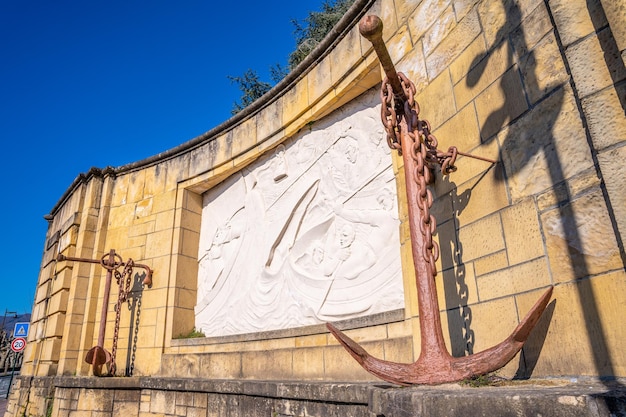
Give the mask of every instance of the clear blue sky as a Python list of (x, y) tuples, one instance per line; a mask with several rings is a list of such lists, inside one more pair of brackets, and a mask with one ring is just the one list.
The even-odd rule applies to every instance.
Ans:
[(288, 54), (295, 48), (292, 19), (303, 20), (309, 11), (321, 9), (322, 0), (217, 2), (194, 0), (166, 1), (161, 0), (101, 1), (0, 0), (0, 129), (2, 152), (0, 171), (3, 186), (0, 218), (5, 225), (0, 243), (2, 283), (0, 294), (0, 316), (6, 311), (31, 312), (48, 222), (44, 219), (76, 177), (94, 167), (119, 166), (146, 158), (190, 140), (227, 120), (233, 103), (240, 95), (238, 88), (228, 80), (227, 75), (239, 76), (249, 68), (257, 70), (262, 79), (269, 82), (269, 67), (276, 62), (286, 66)]

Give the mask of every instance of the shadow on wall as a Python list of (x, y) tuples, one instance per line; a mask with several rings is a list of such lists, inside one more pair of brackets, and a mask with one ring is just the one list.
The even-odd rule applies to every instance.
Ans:
[[(448, 227), (455, 231), (453, 235), (446, 236), (442, 233), (439, 233), (440, 260), (443, 267), (443, 284), (446, 306), (459, 306), (451, 309), (447, 308), (448, 329), (450, 338), (452, 356), (457, 357), (474, 354), (475, 334), (471, 327), (472, 321), (472, 313), (469, 303), (469, 290), (466, 280), (466, 269), (463, 260), (463, 247), (458, 236), (459, 223), (458, 217), (468, 205), (473, 187), (466, 190), (460, 195), (457, 194), (457, 187), (456, 183), (449, 181), (449, 175), (442, 178), (445, 189), (451, 189), (450, 195), (453, 213), (452, 218), (448, 221), (453, 223)], [(445, 271), (446, 265), (451, 265), (452, 269)], [(482, 178), (489, 170), (480, 177)]]
[[(481, 129), (481, 137), (483, 144), (494, 140), (498, 131), (508, 122), (510, 126), (501, 144), (503, 170), (498, 170), (496, 177), (501, 181), (506, 181), (517, 174), (535, 159), (538, 154), (542, 152), (545, 159), (552, 186), (556, 187), (566, 180), (564, 167), (555, 146), (554, 128), (563, 106), (566, 89), (566, 84), (559, 84), (543, 88), (538, 84), (536, 62), (531, 50), (524, 59), (525, 63), (523, 85), (519, 89), (511, 88), (510, 84), (505, 84), (507, 75), (502, 76), (500, 85), (505, 98), (504, 105), (490, 113)], [(558, 213), (568, 244), (568, 254), (573, 269), (578, 280), (576, 287), (584, 317), (588, 339), (598, 375), (608, 377), (615, 377), (614, 368), (597, 306), (598, 302), (589, 279), (591, 275), (585, 258), (577, 248), (583, 247), (580, 234), (576, 226), (571, 194), (568, 187), (562, 187), (565, 193), (558, 208)], [(547, 325), (556, 305), (552, 303), (533, 337), (534, 341), (523, 348), (518, 373), (518, 377), (529, 377), (533, 370), (547, 332)], [(521, 10), (514, 0), (502, 0), (507, 14), (507, 20), (496, 36), (497, 40), (503, 39), (505, 43), (512, 31), (517, 30), (519, 39), (525, 39), (521, 24)], [(476, 57), (467, 78), (467, 85), (471, 87), (477, 84), (481, 78), (494, 50), (503, 44), (496, 44), (485, 54)], [(518, 102), (527, 100), (523, 88), (527, 92), (545, 92), (529, 109), (516, 112), (519, 107)], [(509, 68), (514, 65), (513, 43), (509, 41), (507, 58)], [(564, 61), (563, 48), (555, 34)], [(605, 192), (604, 198), (610, 211), (610, 203)], [(520, 49), (527, 52), (528, 48), (524, 43)], [(581, 138), (580, 146), (589, 145)], [(523, 115), (525, 120), (517, 120)], [(532, 129), (525, 133), (523, 129)], [(578, 109), (583, 119), (579, 104)]]
[[(133, 279), (131, 288), (126, 302), (128, 310), (130, 311), (130, 319), (129, 334), (127, 346), (127, 353), (125, 370), (124, 375), (128, 377), (133, 376), (136, 354), (141, 311), (141, 303), (144, 287), (143, 282), (146, 277), (146, 272), (135, 273)], [(124, 304), (121, 304), (119, 308), (123, 308)]]

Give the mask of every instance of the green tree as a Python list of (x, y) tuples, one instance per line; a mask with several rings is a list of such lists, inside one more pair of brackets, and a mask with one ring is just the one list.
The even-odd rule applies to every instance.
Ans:
[(355, 0), (325, 0), (322, 5), (322, 11), (310, 12), (302, 23), (292, 19), (292, 23), (295, 27), (294, 34), (297, 47), (290, 55), (288, 59), (289, 68), (284, 68), (279, 64), (275, 64), (270, 67), (270, 76), (273, 83), (263, 82), (255, 70), (249, 69), (240, 77), (228, 76), (232, 83), (236, 83), (242, 94), (240, 99), (232, 105), (231, 114), (235, 115), (266, 93), (300, 63), (324, 38), (347, 11)]
[(305, 59), (308, 55), (324, 38), (349, 9), (354, 0), (325, 0), (322, 5), (322, 11), (317, 11), (309, 12), (308, 16), (304, 19), (302, 23), (296, 20), (292, 20), (293, 25), (295, 26), (294, 35), (297, 47), (289, 56), (289, 66), (292, 70), (301, 62)]
[(231, 110), (231, 114), (235, 115), (271, 89), (272, 85), (269, 83), (261, 81), (256, 71), (249, 69), (240, 77), (228, 76), (232, 83), (236, 83), (241, 91), (242, 95), (239, 101), (233, 103), (233, 107)]

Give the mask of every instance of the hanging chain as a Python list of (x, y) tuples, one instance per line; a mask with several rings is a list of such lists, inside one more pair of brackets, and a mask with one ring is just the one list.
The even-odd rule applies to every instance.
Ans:
[(438, 150), (438, 141), (431, 131), (429, 121), (419, 119), (420, 106), (415, 100), (416, 86), (404, 74), (399, 72), (398, 75), (406, 100), (403, 101), (404, 108), (398, 108), (403, 102), (395, 97), (390, 83), (387, 77), (383, 82), (380, 95), (382, 104), (381, 109), (381, 118), (387, 134), (387, 141), (390, 148), (400, 150), (401, 144), (398, 132), (398, 119), (403, 116), (407, 119), (408, 137), (412, 142), (411, 155), (416, 164), (412, 177), (419, 189), (416, 202), (421, 213), (420, 231), (424, 239), (423, 258), (433, 279), (437, 273), (436, 262), (439, 257), (439, 246), (433, 239), (436, 229), (436, 220), (430, 211), (433, 203), (432, 191), (427, 187), (434, 182), (433, 169), (439, 164), (444, 175), (456, 171), (455, 163), (458, 152), (456, 147), (450, 147), (446, 153)]
[[(141, 306), (141, 299), (142, 295), (140, 292), (136, 297), (137, 302), (136, 307), (136, 313), (135, 311), (136, 316), (132, 348), (131, 359), (128, 374), (127, 376), (132, 376), (134, 371), (135, 362), (137, 346), (139, 327), (140, 322)], [(131, 308), (130, 302), (128, 307)]]
[(119, 330), (121, 314), (121, 305), (127, 300), (129, 295), (134, 263), (133, 259), (129, 259), (124, 268), (123, 272), (121, 273), (117, 270), (114, 271), (115, 277), (119, 287), (118, 298), (115, 308), (116, 313), (111, 355), (111, 362), (109, 368), (109, 372), (111, 375), (115, 375), (116, 369), (116, 360), (117, 346), (119, 338)]

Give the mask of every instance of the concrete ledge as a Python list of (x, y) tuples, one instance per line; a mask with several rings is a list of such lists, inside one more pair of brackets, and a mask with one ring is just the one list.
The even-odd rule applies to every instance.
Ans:
[[(175, 347), (184, 346), (194, 346), (218, 344), (278, 339), (327, 333), (329, 332), (325, 324), (314, 325), (288, 329), (259, 332), (217, 337), (194, 338), (172, 339), (171, 346)], [(403, 321), (405, 317), (405, 309), (398, 309), (391, 311), (360, 317), (333, 322), (334, 325), (341, 330), (348, 330), (398, 322)]]
[(604, 416), (626, 416), (626, 385), (618, 382), (604, 383), (596, 381), (569, 382), (565, 380), (541, 380), (537, 381), (510, 381), (502, 386), (489, 386), (474, 388), (456, 384), (434, 387), (420, 387), (400, 389), (373, 388), (369, 410), (378, 416), (393, 417), (426, 416), (431, 417), (504, 416), (540, 416), (563, 417)]
[(293, 401), (319, 403), (334, 407), (338, 404), (361, 407), (373, 416), (381, 417), (438, 416), (456, 417), (477, 416), (549, 416), (553, 417), (626, 416), (626, 381), (603, 382), (596, 380), (581, 380), (555, 379), (520, 381), (503, 381), (497, 386), (472, 387), (462, 384), (450, 384), (432, 387), (426, 386), (403, 388), (384, 383), (337, 383), (281, 381), (223, 380), (142, 377), (130, 378), (55, 377), (53, 383), (56, 388), (65, 388), (99, 390), (137, 390), (158, 392), (202, 393), (263, 399), (286, 403)]

